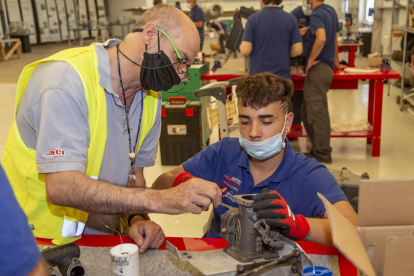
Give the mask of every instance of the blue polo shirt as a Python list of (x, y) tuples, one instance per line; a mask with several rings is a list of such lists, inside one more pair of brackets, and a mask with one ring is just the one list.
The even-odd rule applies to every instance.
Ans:
[[(197, 177), (216, 183), (222, 191), (222, 202), (231, 206), (238, 207), (238, 204), (233, 202), (233, 196), (241, 194), (253, 194), (260, 193), (264, 187), (278, 191), (288, 204), (294, 214), (301, 214), (306, 217), (323, 217), (325, 210), (324, 205), (317, 195), (317, 191), (321, 193), (333, 204), (340, 201), (348, 201), (334, 178), (325, 166), (312, 159), (306, 158), (302, 153), (295, 153), (287, 139), (285, 139), (286, 149), (282, 162), (274, 173), (269, 178), (254, 186), (254, 181), (249, 166), (249, 158), (247, 154), (239, 144), (238, 138), (225, 138), (220, 141), (211, 145), (191, 158), (183, 164), (184, 170)], [(221, 215), (229, 209), (220, 206), (214, 209), (214, 215), (209, 230), (204, 236), (210, 238), (220, 238)]]
[(338, 19), (336, 12), (330, 5), (322, 4), (314, 9), (310, 17), (310, 26), (307, 34), (308, 42), (307, 52), (307, 56), (306, 60), (308, 60), (316, 38), (315, 34), (317, 30), (322, 28), (325, 29), (326, 35), (326, 41), (324, 46), (316, 61), (320, 60), (328, 64), (334, 69), (334, 63), (336, 46), (335, 43), (336, 33), (340, 31)]
[(228, 25), (225, 22), (221, 21), (212, 21), (211, 23), (211, 27), (217, 31), (218, 33), (220, 30), (220, 28), (215, 25), (215, 22), (218, 22), (221, 26), (223, 29), (224, 30), (228, 29)]
[(250, 56), (250, 75), (256, 73), (269, 72), (286, 78), (291, 79), (290, 72), (290, 47), (294, 44), (302, 42), (302, 40), (296, 18), (291, 14), (286, 12), (280, 7), (264, 7), (262, 10), (250, 16), (247, 21), (243, 37), (243, 41), (251, 42), (253, 46)]
[(41, 256), (40, 252), (37, 247), (32, 231), (30, 230), (26, 216), (20, 207), (14, 195), (13, 191), (5, 174), (2, 168), (0, 166), (0, 216), (2, 220), (2, 225), (0, 228), (0, 275), (27, 275), (35, 268), (39, 261)]
[[(298, 6), (300, 7), (295, 8), (291, 13), (297, 20), (299, 28), (307, 27), (310, 26), (310, 16), (307, 16), (303, 13), (302, 6)], [(302, 36), (303, 48), (303, 52), (301, 56), (302, 57), (306, 57), (308, 41), (306, 34), (303, 38)], [(304, 26), (303, 24), (304, 22)]]
[(189, 15), (190, 19), (194, 22), (199, 21), (203, 21), (203, 24), (201, 28), (197, 28), (198, 31), (200, 36), (200, 43), (203, 43), (204, 41), (204, 33), (205, 17), (204, 13), (202, 9), (199, 5), (197, 5), (190, 11)]

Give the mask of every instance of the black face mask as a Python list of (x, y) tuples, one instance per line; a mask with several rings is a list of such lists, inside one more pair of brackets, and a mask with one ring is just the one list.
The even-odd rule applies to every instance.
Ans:
[[(175, 85), (179, 84), (181, 80), (179, 76), (174, 67), (167, 56), (161, 51), (155, 54), (151, 54), (147, 52), (144, 52), (140, 75), (141, 86), (146, 90), (163, 91), (167, 91)], [(158, 45), (159, 48), (159, 42)]]
[[(145, 51), (143, 55), (143, 60), (141, 65), (135, 62), (130, 59), (124, 54), (119, 50), (119, 46), (117, 46), (119, 52), (126, 58), (135, 64), (141, 67), (140, 77), (141, 87), (145, 90), (163, 91), (167, 91), (175, 85), (179, 84), (181, 81), (181, 79), (170, 60), (166, 54), (160, 50), (160, 46), (159, 31), (158, 34), (158, 52), (155, 54), (151, 54), (147, 52), (147, 45), (145, 45)], [(137, 29), (132, 32), (142, 32), (144, 29)], [(182, 64), (186, 62), (181, 58), (178, 63)], [(163, 32), (164, 36), (165, 34), (175, 48), (175, 46), (167, 35)], [(176, 55), (179, 55), (178, 50)]]

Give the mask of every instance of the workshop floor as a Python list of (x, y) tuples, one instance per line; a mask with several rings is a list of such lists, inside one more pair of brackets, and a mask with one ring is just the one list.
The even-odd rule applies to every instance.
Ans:
[[(400, 112), (399, 107), (396, 103), (396, 98), (400, 91), (391, 85), (391, 94), (387, 97), (387, 87), (385, 84), (384, 93), (381, 145), (381, 157), (371, 157), (372, 146), (366, 144), (366, 139), (358, 138), (335, 138), (331, 140), (333, 162), (326, 167), (333, 169), (340, 169), (344, 167), (357, 174), (367, 171), (371, 178), (378, 179), (401, 178), (413, 178), (414, 174), (412, 170), (414, 163), (414, 147), (412, 143), (414, 139), (414, 117), (405, 111)], [(42, 46), (33, 46), (31, 54), (24, 54), (22, 59), (12, 58), (7, 62), (0, 62), (0, 96), (2, 100), (0, 106), (0, 155), (1, 157), (8, 133), (13, 121), (14, 100), (17, 80), (24, 65), (63, 49), (67, 48), (67, 44), (50, 44)], [(361, 82), (358, 90), (333, 90), (328, 93), (329, 108), (332, 124), (354, 121), (367, 118), (368, 92), (368, 83)], [(166, 236), (195, 237), (201, 237), (205, 230), (210, 212), (205, 212), (200, 215), (187, 214), (175, 216), (152, 214), (151, 218), (163, 227)], [(144, 170), (148, 186), (162, 173), (175, 168), (171, 166), (161, 166), (160, 156), (158, 155), (155, 166)], [(237, 59), (230, 58), (223, 68), (223, 72), (240, 72), (244, 67), (244, 60), (241, 56)], [(296, 151), (303, 152), (310, 150), (310, 145), (306, 137), (290, 142)], [(356, 66), (368, 66), (366, 58), (356, 57)], [(210, 139), (212, 143), (218, 141), (217, 129), (215, 129)], [(205, 50), (209, 50), (209, 42), (216, 43), (215, 40), (207, 39), (205, 43)], [(238, 131), (234, 130), (230, 135), (234, 137), (238, 136)]]

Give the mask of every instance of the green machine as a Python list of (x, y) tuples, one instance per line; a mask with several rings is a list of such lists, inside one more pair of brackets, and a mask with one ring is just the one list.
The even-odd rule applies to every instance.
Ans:
[[(209, 128), (207, 116), (207, 109), (210, 104), (210, 97), (202, 97), (201, 99), (194, 96), (194, 92), (198, 90), (202, 87), (208, 83), (208, 81), (202, 80), (202, 75), (208, 73), (210, 69), (210, 62), (206, 62), (203, 64), (192, 64), (188, 71), (191, 78), (190, 81), (188, 81), (183, 90), (177, 93), (168, 93), (161, 90), (162, 98), (162, 102), (169, 102), (169, 97), (185, 97), (187, 101), (200, 101), (202, 109), (202, 148), (206, 147), (209, 143), (209, 138), (211, 134), (212, 130)], [(179, 91), (182, 87), (182, 83), (171, 88), (169, 91)]]

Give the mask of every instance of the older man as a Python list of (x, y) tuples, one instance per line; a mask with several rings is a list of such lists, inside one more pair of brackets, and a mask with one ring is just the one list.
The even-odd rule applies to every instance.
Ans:
[(216, 207), (220, 202), (220, 191), (214, 184), (204, 181), (193, 182), (188, 185), (167, 191), (145, 190), (144, 168), (154, 164), (160, 132), (160, 119), (161, 101), (157, 91), (166, 90), (179, 83), (187, 73), (187, 68), (194, 60), (199, 47), (199, 38), (197, 30), (191, 20), (175, 7), (161, 4), (146, 12), (134, 27), (134, 31), (121, 41), (114, 39), (87, 47), (68, 49), (25, 67), (19, 79), (16, 101), (16, 118), (7, 141), (2, 162), (20, 204), (28, 217), (29, 223), (35, 225), (34, 236), (51, 239), (57, 244), (63, 244), (80, 237), (82, 233), (93, 234), (113, 233), (119, 222), (121, 214), (126, 216), (130, 225), (130, 235), (140, 247), (141, 253), (148, 248), (157, 248), (163, 243), (164, 235), (159, 226), (148, 220), (147, 212), (177, 214), (186, 212), (199, 213), (207, 209), (212, 201)]

